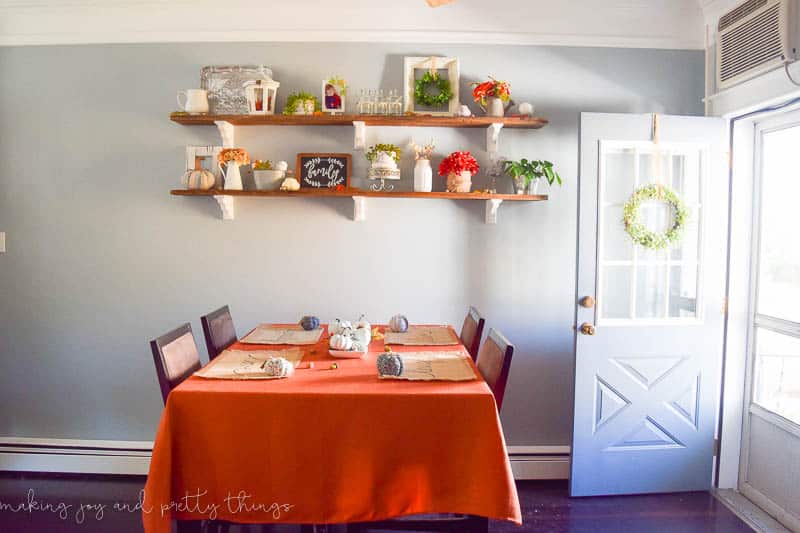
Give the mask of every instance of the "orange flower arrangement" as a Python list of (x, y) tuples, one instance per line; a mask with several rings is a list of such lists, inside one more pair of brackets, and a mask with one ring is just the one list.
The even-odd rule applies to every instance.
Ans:
[(218, 162), (220, 165), (224, 165), (229, 162), (235, 162), (240, 166), (250, 164), (250, 157), (246, 150), (242, 148), (227, 148), (222, 150), (221, 150), (218, 156)]
[(480, 103), (485, 106), (487, 103), (487, 98), (492, 97), (500, 98), (504, 103), (510, 100), (510, 84), (505, 81), (498, 81), (490, 76), (488, 81), (481, 83), (473, 83), (474, 87), (473, 92), (474, 101)]

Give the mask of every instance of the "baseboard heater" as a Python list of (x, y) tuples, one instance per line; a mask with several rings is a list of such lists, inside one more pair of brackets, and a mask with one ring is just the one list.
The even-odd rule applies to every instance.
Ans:
[[(97, 440), (0, 437), (0, 471), (70, 473), (124, 475), (147, 475), (153, 443), (149, 441), (105, 441)], [(527, 480), (569, 479), (569, 446), (509, 446), (508, 451), (515, 479)]]

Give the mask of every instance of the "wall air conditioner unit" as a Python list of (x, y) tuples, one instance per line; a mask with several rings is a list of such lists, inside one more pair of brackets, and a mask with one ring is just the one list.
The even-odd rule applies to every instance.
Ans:
[(748, 0), (724, 15), (719, 19), (717, 31), (716, 70), (717, 90), (725, 89), (794, 60), (795, 53), (794, 0)]

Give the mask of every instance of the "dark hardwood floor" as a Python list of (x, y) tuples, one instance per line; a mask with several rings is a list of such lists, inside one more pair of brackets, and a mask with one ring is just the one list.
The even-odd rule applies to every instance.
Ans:
[[(750, 528), (708, 493), (702, 492), (677, 494), (573, 499), (568, 497), (566, 481), (541, 482), (526, 481), (518, 483), (524, 523), (521, 528), (506, 523), (492, 522), (489, 530), (493, 532), (634, 532), (657, 533), (664, 532), (697, 533), (750, 532)], [(55, 475), (0, 473), (0, 533), (25, 533), (30, 532), (55, 533), (142, 532), (140, 513), (136, 510), (114, 509), (114, 503), (136, 506), (145, 478), (137, 477)], [(21, 504), (28, 502), (30, 498), (40, 510), (12, 512)], [(292, 526), (275, 527), (276, 532), (292, 533), (300, 529)], [(337, 526), (332, 532), (341, 531)]]

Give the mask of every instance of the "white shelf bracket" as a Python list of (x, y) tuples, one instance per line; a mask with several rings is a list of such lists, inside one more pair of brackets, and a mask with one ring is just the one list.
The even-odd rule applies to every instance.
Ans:
[(499, 137), (500, 131), (503, 127), (504, 123), (491, 123), (487, 129), (486, 144), (486, 149), (493, 161), (496, 157), (496, 155), (499, 151)]
[(487, 199), (485, 206), (485, 224), (497, 224), (498, 212), (499, 208), (503, 201), (502, 199), (491, 199)]
[(235, 148), (235, 130), (234, 125), (226, 121), (215, 121), (215, 123), (218, 128), (220, 135), (222, 139), (222, 144), (223, 148)]
[(366, 125), (365, 121), (353, 121), (354, 131), (354, 150), (366, 150)]
[(362, 196), (354, 196), (352, 197), (354, 204), (353, 209), (353, 220), (358, 222), (366, 220), (366, 202), (367, 198)]
[(222, 218), (224, 220), (234, 220), (234, 197), (227, 195), (214, 195), (213, 197), (217, 202), (221, 210)]

